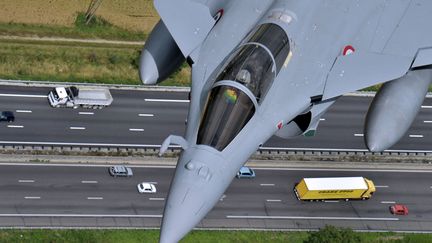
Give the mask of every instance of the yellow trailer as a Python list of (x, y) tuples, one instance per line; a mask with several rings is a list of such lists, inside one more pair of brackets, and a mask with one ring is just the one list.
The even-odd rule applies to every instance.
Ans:
[(312, 201), (315, 200), (338, 199), (342, 199), (346, 200), (353, 199), (359, 199), (363, 200), (371, 198), (372, 195), (376, 190), (373, 182), (363, 177), (333, 177), (329, 178), (304, 178), (294, 187), (294, 191), (296, 195), (299, 200), (308, 200)]

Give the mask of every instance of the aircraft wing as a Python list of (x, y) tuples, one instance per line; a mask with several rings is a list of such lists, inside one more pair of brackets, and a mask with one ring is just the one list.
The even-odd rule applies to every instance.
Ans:
[(153, 2), (162, 20), (171, 34), (178, 46), (184, 56), (188, 57), (197, 46), (205, 39), (215, 23), (215, 21), (210, 12), (209, 6), (206, 5), (197, 1), (187, 0), (159, 0)]
[(432, 64), (432, 33), (430, 30), (430, 23), (432, 23), (432, 15), (429, 13), (432, 8), (432, 1), (424, 0), (420, 0), (410, 1), (406, 0), (404, 1), (391, 1), (387, 2), (383, 9), (369, 48), (361, 50), (349, 56), (339, 56), (336, 60), (330, 73), (329, 73), (323, 95), (323, 100), (339, 96), (349, 92), (357, 90), (377, 84), (393, 80), (404, 75), (411, 69), (418, 68)]

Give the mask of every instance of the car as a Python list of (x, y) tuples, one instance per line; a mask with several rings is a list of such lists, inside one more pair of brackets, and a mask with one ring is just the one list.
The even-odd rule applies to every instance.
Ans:
[(122, 166), (113, 166), (109, 168), (109, 174), (114, 177), (129, 177), (133, 176), (133, 173), (131, 168), (130, 167)]
[(9, 111), (2, 111), (0, 114), (0, 121), (14, 122), (15, 118), (13, 112)]
[(250, 178), (255, 178), (255, 174), (254, 170), (248, 167), (244, 166), (242, 167), (241, 167), (236, 176), (238, 178), (247, 178), (252, 179)]
[(156, 193), (156, 188), (154, 184), (145, 182), (142, 182), (137, 185), (138, 192), (141, 193)]
[(408, 215), (408, 209), (406, 205), (400, 204), (396, 204), (391, 206), (390, 205), (389, 209), (392, 214), (397, 215)]

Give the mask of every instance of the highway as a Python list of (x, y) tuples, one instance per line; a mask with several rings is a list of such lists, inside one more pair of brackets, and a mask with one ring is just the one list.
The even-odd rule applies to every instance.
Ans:
[[(344, 169), (256, 168), (257, 177), (253, 179), (235, 179), (220, 201), (197, 228), (291, 229), (316, 229), (327, 224), (348, 227), (358, 230), (432, 231), (432, 212), (430, 208), (432, 201), (432, 183), (430, 179), (432, 170), (418, 170), (408, 171), (404, 170)], [(18, 164), (8, 163), (0, 165), (0, 227), (144, 227), (155, 228), (159, 227), (164, 204), (173, 170), (171, 166), (133, 166), (134, 177), (128, 178), (113, 178), (108, 174), (107, 165), (92, 165)], [(332, 200), (324, 202), (301, 202), (296, 199), (292, 190), (294, 184), (304, 177), (323, 177), (326, 176), (363, 176), (373, 180), (378, 188), (372, 199), (365, 201), (344, 201)], [(138, 194), (136, 185), (143, 181), (156, 183), (158, 192), (154, 194)], [(410, 213), (406, 216), (396, 216), (389, 213), (388, 207), (395, 203), (407, 204)]]
[[(0, 111), (8, 110), (13, 111), (17, 120), (11, 124), (4, 122), (0, 123), (0, 144), (43, 144), (99, 146), (98, 145), (121, 147), (136, 147), (152, 145), (158, 146), (170, 134), (184, 135), (188, 104), (187, 93), (181, 92), (140, 91), (128, 90), (111, 90), (114, 100), (113, 104), (109, 107), (99, 110), (59, 108), (50, 108), (46, 98), (49, 88), (6, 86), (0, 86)], [(363, 123), (371, 98), (363, 97), (346, 96), (339, 99), (322, 118), (315, 137), (300, 137), (288, 140), (272, 137), (263, 147), (329, 149), (365, 149), (363, 138)], [(432, 139), (432, 99), (428, 98), (411, 128), (400, 142), (390, 149), (394, 150), (415, 150), (430, 151)]]

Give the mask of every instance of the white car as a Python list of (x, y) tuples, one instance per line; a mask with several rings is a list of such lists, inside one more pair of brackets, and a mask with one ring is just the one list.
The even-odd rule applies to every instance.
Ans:
[(137, 184), (138, 192), (141, 193), (156, 193), (156, 188), (154, 184), (145, 182), (144, 182)]

